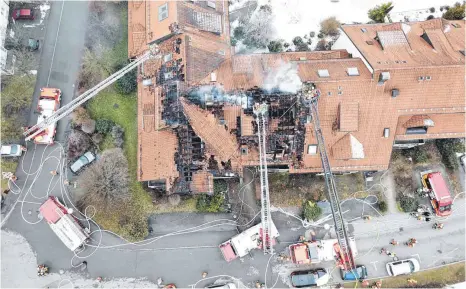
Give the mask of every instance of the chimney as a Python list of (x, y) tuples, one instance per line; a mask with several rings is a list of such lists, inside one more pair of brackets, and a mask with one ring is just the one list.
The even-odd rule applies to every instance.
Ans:
[(213, 72), (210, 74), (211, 82), (216, 82), (217, 80), (216, 74), (217, 73)]

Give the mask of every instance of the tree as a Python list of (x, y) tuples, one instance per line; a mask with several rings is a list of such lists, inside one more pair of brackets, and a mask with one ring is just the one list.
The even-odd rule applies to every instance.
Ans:
[(243, 26), (239, 26), (235, 28), (233, 32), (233, 37), (238, 40), (240, 40), (244, 39), (245, 35), (245, 30)]
[(426, 20), (430, 20), (436, 18), (432, 15), (429, 15), (426, 19)]
[(88, 119), (82, 123), (81, 127), (82, 131), (88, 134), (90, 134), (94, 133), (96, 125), (96, 122), (92, 119)]
[(315, 48), (315, 51), (323, 51), (328, 50), (327, 48), (328, 46), (327, 41), (325, 39), (321, 39), (317, 44)]
[(310, 35), (311, 38), (315, 37), (315, 32), (313, 31), (311, 31), (309, 35)]
[(274, 33), (273, 22), (273, 17), (271, 7), (268, 5), (263, 5), (257, 10), (253, 14), (247, 23), (244, 24), (245, 29), (245, 34), (243, 42), (247, 47), (252, 48), (265, 48), (272, 39)]
[(317, 220), (320, 216), (322, 212), (321, 213), (321, 208), (314, 202), (310, 200), (303, 202), (303, 218), (309, 221), (313, 221)]
[(276, 53), (283, 52), (283, 46), (281, 41), (270, 41), (267, 47), (270, 53), (271, 52)]
[(105, 134), (110, 133), (115, 124), (113, 121), (106, 119), (97, 119), (96, 124), (96, 130), (98, 133)]
[(89, 119), (90, 119), (90, 117), (87, 111), (84, 107), (80, 106), (73, 111), (71, 115), (72, 119), (73, 122), (78, 125), (81, 125)]
[(432, 7), (428, 10), (432, 13), (436, 12), (435, 11), (435, 7)]
[(418, 201), (415, 198), (402, 194), (399, 198), (400, 205), (401, 209), (405, 212), (411, 212), (416, 211), (419, 205)]
[(296, 36), (292, 41), (295, 46), (295, 50), (298, 51), (308, 51), (310, 50), (308, 46), (300, 36)]
[[(116, 84), (116, 88), (119, 93), (124, 94), (131, 94), (131, 93), (136, 91), (137, 87), (137, 71), (138, 70), (134, 69), (128, 72), (119, 79), (117, 80)], [(116, 70), (123, 68), (123, 65), (119, 65)]]
[(444, 13), (442, 17), (445, 19), (450, 20), (463, 20), (461, 19), (465, 18), (465, 3), (461, 4), (462, 3), (457, 2), (454, 6), (450, 8)]
[(374, 21), (378, 23), (384, 23), (386, 15), (393, 9), (392, 2), (388, 2), (380, 5), (378, 5), (374, 8), (369, 10), (368, 13), (368, 17)]
[(215, 193), (215, 194), (211, 196), (206, 194), (202, 194), (198, 197), (196, 205), (196, 209), (200, 212), (209, 212), (213, 213), (222, 211), (222, 206), (224, 202), (224, 195), (221, 193)]
[(341, 24), (336, 18), (337, 17), (329, 17), (321, 22), (320, 24), (321, 26), (321, 30), (320, 30), (324, 35), (335, 36), (339, 34), (339, 28)]
[(88, 136), (82, 132), (78, 130), (72, 130), (68, 138), (67, 149), (68, 160), (73, 160), (78, 157), (82, 155), (90, 148), (91, 144), (90, 140)]
[(446, 167), (452, 170), (458, 169), (458, 162), (457, 158), (456, 153), (464, 153), (465, 151), (464, 142), (459, 139), (436, 139), (435, 143), (442, 157), (442, 160)]
[(95, 163), (85, 170), (78, 180), (84, 193), (78, 200), (78, 204), (81, 209), (91, 205), (104, 210), (114, 208), (118, 206), (122, 203), (130, 199), (128, 167), (128, 162), (121, 149), (117, 148), (104, 151), (101, 157)]

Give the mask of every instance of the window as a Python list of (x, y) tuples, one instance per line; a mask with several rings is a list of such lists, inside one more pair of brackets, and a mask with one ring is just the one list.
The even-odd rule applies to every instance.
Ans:
[(332, 94), (332, 92), (328, 92), (328, 96), (331, 96)]
[(168, 3), (165, 3), (165, 4), (158, 7), (158, 17), (159, 21), (161, 21), (167, 18), (168, 18)]
[(307, 153), (310, 155), (316, 155), (317, 153), (317, 145), (308, 145), (308, 149)]
[(419, 81), (423, 81), (424, 79), (424, 77), (423, 76), (419, 76), (418, 79)]
[(452, 23), (451, 25), (456, 28), (461, 28), (461, 26), (460, 25), (456, 23)]
[(425, 126), (420, 126), (422, 127), (417, 127), (407, 128), (406, 133), (407, 135), (418, 134), (426, 134), (427, 132), (427, 127)]
[(398, 96), (399, 94), (399, 90), (395, 88), (393, 90), (392, 88), (391, 94), (392, 98), (394, 98)]
[(427, 76), (424, 78), (428, 81), (432, 80), (431, 79), (431, 76)]
[(328, 70), (326, 69), (319, 69), (318, 72), (319, 77), (324, 78), (326, 78), (330, 76)]
[(213, 1), (207, 1), (207, 6), (214, 9), (216, 8), (216, 3)]
[(338, 95), (342, 95), (342, 91), (340, 89), (338, 92)]
[(172, 54), (170, 53), (171, 54), (164, 55), (163, 62), (164, 60), (164, 64), (165, 63), (172, 60)]
[(347, 70), (348, 75), (351, 76), (359, 76), (359, 72), (357, 67), (349, 67)]
[(465, 50), (460, 50), (460, 52), (464, 57), (465, 55)]
[(243, 147), (242, 149), (241, 147), (241, 155), (247, 155), (248, 153), (248, 148), (247, 147)]
[(362, 33), (368, 32), (367, 31), (367, 29), (365, 28), (361, 28)]
[(388, 128), (384, 128), (383, 136), (384, 138), (388, 138), (390, 134), (390, 129)]
[(340, 86), (338, 86), (338, 90), (342, 90), (342, 87)]
[(224, 56), (225, 55), (225, 51), (223, 50), (219, 50), (218, 53), (219, 54)]
[(365, 42), (369, 45), (373, 45), (373, 41), (367, 41)]

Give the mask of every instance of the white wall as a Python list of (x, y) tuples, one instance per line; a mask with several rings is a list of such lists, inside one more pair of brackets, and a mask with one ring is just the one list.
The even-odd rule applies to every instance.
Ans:
[(348, 53), (351, 53), (353, 58), (361, 58), (364, 63), (370, 72), (373, 73), (373, 69), (372, 68), (367, 61), (352, 42), (350, 39), (342, 29), (338, 29), (340, 30), (340, 35), (339, 37), (334, 44), (333, 44), (331, 49), (334, 50), (344, 49), (348, 51)]
[(7, 31), (8, 20), (9, 16), (9, 0), (0, 0), (0, 43), (2, 47), (4, 44), (5, 39)]

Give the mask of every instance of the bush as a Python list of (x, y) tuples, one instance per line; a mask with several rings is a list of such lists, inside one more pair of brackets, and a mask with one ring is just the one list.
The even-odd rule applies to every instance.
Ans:
[(400, 206), (403, 211), (409, 213), (407, 212), (411, 212), (416, 211), (419, 205), (418, 201), (415, 198), (411, 197), (401, 194), (399, 198)]
[(89, 119), (85, 121), (84, 121), (81, 126), (82, 131), (88, 134), (90, 134), (94, 133), (96, 127), (96, 123), (93, 119)]
[(73, 111), (71, 117), (72, 115), (72, 120), (75, 124), (80, 125), (81, 125), (90, 118), (90, 117), (86, 109), (85, 108), (80, 106)]
[(320, 39), (323, 39), (324, 38), (324, 34), (322, 32), (318, 32), (320, 33), (316, 36)]
[(443, 15), (442, 17), (445, 19), (450, 20), (462, 20), (465, 16), (465, 3), (462, 4), (458, 2), (451, 8), (447, 9), (447, 10)]
[(279, 41), (270, 41), (267, 47), (269, 51), (274, 53), (283, 52), (283, 46), (281, 42)]
[(433, 7), (432, 7), (428, 10), (432, 13), (436, 12), (435, 11), (435, 8)]
[(430, 20), (436, 18), (432, 15), (429, 15), (426, 19), (426, 20)]
[(426, 150), (425, 147), (421, 146), (416, 146), (418, 147), (413, 147), (415, 148), (401, 150), (402, 154), (406, 157), (411, 157), (414, 163), (425, 163), (429, 161), (430, 160), (430, 156)]
[(97, 119), (96, 124), (96, 130), (98, 133), (105, 134), (109, 133), (115, 125), (116, 124), (112, 121), (107, 119)]
[(380, 5), (378, 5), (374, 8), (369, 10), (368, 13), (368, 17), (374, 21), (378, 23), (384, 23), (385, 19), (385, 16), (393, 9), (392, 2), (388, 2)]
[[(116, 90), (121, 94), (130, 94), (136, 91), (137, 87), (137, 69), (133, 69), (117, 80), (116, 85)], [(119, 66), (114, 70), (118, 70), (122, 68), (124, 66)]]
[(213, 213), (222, 211), (222, 207), (224, 202), (224, 195), (220, 193), (215, 193), (215, 194), (211, 196), (206, 194), (201, 194), (198, 199), (196, 205), (196, 209), (200, 212), (209, 212)]
[(124, 129), (119, 125), (115, 125), (112, 129), (111, 133), (112, 137), (114, 140), (114, 145), (117, 147), (122, 148), (124, 143)]
[(313, 31), (311, 31), (309, 35), (310, 35), (311, 38), (315, 37), (315, 32)]
[(79, 198), (78, 203), (79, 207), (83, 209), (87, 206), (92, 205), (97, 208), (110, 209), (118, 206), (122, 203), (130, 199), (129, 185), (128, 164), (126, 157), (123, 154), (122, 150), (117, 148), (104, 151), (100, 159), (84, 171), (78, 180), (81, 185), (84, 194)]
[(322, 212), (321, 209), (315, 202), (309, 200), (303, 203), (303, 218), (309, 221), (313, 221), (317, 220), (320, 216)]
[(303, 44), (304, 44), (304, 43), (303, 39), (299, 36), (295, 36), (297, 37), (294, 37), (292, 41), (295, 46), (297, 46)]
[(91, 147), (91, 143), (89, 138), (87, 135), (80, 131), (76, 130), (72, 130), (68, 138), (67, 149), (68, 160), (72, 160), (82, 155)]
[(92, 139), (95, 144), (97, 144), (101, 143), (103, 139), (103, 135), (99, 133), (94, 134), (92, 135)]
[(379, 201), (378, 204), (378, 208), (381, 213), (385, 213), (388, 209), (387, 203), (384, 201)]
[(465, 151), (464, 143), (459, 139), (436, 139), (435, 143), (442, 157), (442, 161), (448, 169), (454, 170), (458, 168), (458, 163), (456, 153), (464, 153)]
[(243, 26), (239, 26), (235, 28), (233, 32), (233, 37), (238, 40), (240, 40), (244, 39), (245, 35), (245, 30)]
[(328, 44), (327, 46), (327, 41), (324, 40), (326, 39), (321, 39), (317, 44), (315, 48), (315, 51), (323, 51), (327, 50)]
[(321, 28), (320, 32), (325, 35), (335, 36), (339, 34), (339, 28), (341, 24), (340, 23), (336, 18), (337, 17), (330, 17), (324, 20), (320, 23), (321, 27)]
[(180, 195), (176, 194), (173, 194), (168, 197), (168, 203), (169, 201), (170, 205), (175, 206), (179, 205), (181, 201), (181, 199)]

